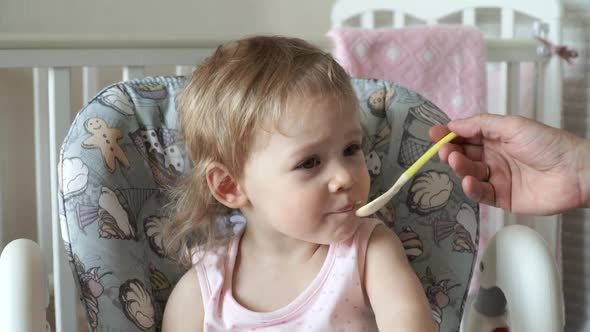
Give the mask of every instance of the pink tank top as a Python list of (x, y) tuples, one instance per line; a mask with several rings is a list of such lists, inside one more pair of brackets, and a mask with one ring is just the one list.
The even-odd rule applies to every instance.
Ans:
[(374, 314), (364, 293), (363, 278), (365, 256), (369, 238), (373, 230), (381, 221), (374, 219), (365, 219), (350, 239), (330, 246), (325, 261), (318, 274), (306, 289), (287, 305), (273, 312), (254, 312), (240, 305), (232, 296), (232, 276), (241, 233), (233, 238), (226, 247), (220, 247), (215, 252), (209, 253), (200, 261), (194, 265), (197, 272), (204, 305), (204, 332), (232, 331), (377, 331)]

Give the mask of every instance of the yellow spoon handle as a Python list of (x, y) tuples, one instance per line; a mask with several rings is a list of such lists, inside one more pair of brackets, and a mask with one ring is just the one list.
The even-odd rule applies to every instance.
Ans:
[(458, 135), (452, 132), (451, 132), (436, 143), (430, 148), (411, 166), (401, 175), (390, 189), (372, 201), (361, 207), (356, 211), (356, 215), (360, 217), (366, 217), (376, 212), (391, 200), (393, 196), (399, 192), (399, 191), (425, 163), (429, 161), (442, 145), (449, 142)]
[(411, 177), (429, 161), (437, 152), (443, 144), (445, 144), (457, 137), (457, 133), (451, 132), (448, 134), (432, 146), (412, 165), (404, 172), (406, 176)]

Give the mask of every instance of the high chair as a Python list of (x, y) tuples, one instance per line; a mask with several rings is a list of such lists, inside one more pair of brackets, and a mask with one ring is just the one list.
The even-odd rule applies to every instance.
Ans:
[[(165, 257), (160, 230), (167, 219), (161, 208), (169, 201), (162, 188), (175, 183), (191, 166), (178, 136), (175, 98), (186, 81), (184, 77), (149, 77), (111, 85), (103, 90), (79, 112), (69, 130), (61, 150), (59, 200), (62, 237), (86, 314), (90, 331), (159, 331), (166, 301), (175, 283), (183, 273), (175, 262)], [(461, 181), (448, 166), (434, 157), (393, 200), (376, 215), (399, 235), (409, 260), (423, 284), (439, 331), (491, 331), (495, 328), (509, 326), (513, 332), (561, 331), (564, 325), (560, 283), (553, 259), (540, 238), (532, 230), (519, 226), (505, 227), (492, 242), (481, 263), (481, 287), (477, 294), (467, 297), (478, 245), (479, 205), (467, 199), (461, 188)], [(363, 146), (371, 179), (371, 199), (384, 191), (432, 144), (427, 133), (429, 126), (447, 123), (448, 117), (433, 104), (418, 94), (394, 83), (380, 80), (352, 79), (358, 100), (364, 136)], [(42, 278), (22, 278), (39, 268), (39, 256), (34, 244), (20, 242), (8, 246), (0, 259), (0, 276), (4, 294), (0, 303), (0, 331), (38, 331), (43, 324), (25, 326), (17, 324), (32, 317), (29, 313), (45, 309), (45, 297), (40, 295), (29, 301), (22, 300), (24, 291), (34, 289), (43, 292)], [(238, 224), (244, 221), (235, 213), (218, 222)], [(34, 315), (34, 321), (44, 320), (44, 315)]]

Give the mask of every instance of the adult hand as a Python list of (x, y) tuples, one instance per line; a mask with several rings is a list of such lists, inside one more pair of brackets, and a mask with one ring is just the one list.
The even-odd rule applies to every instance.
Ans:
[(557, 129), (523, 117), (482, 114), (467, 119), (451, 121), (447, 126), (435, 126), (430, 129), (430, 137), (436, 142), (451, 130), (461, 136), (439, 149), (439, 157), (444, 162), (448, 162), (452, 169), (463, 178), (462, 187), (467, 196), (473, 200), (517, 213), (544, 215), (555, 214), (573, 208), (590, 206), (590, 142), (563, 130)]

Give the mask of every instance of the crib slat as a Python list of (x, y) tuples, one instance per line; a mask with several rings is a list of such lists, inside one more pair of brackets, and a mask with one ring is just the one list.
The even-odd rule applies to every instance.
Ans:
[(405, 26), (405, 13), (400, 11), (395, 11), (394, 16), (394, 27), (397, 28), (401, 28)]
[[(502, 114), (520, 114), (520, 64), (517, 62), (500, 63), (500, 78), (502, 82), (499, 94), (501, 109), (489, 111)], [(514, 214), (498, 208), (489, 208), (489, 224), (496, 225), (527, 224), (531, 224), (531, 217), (522, 215)], [(515, 33), (515, 14), (513, 10), (509, 9), (502, 9), (501, 14), (501, 30), (500, 34), (502, 39), (510, 39), (514, 38)], [(464, 15), (464, 21), (469, 20), (469, 15)]]
[[(539, 57), (534, 63), (535, 79), (536, 84), (533, 105), (533, 115), (535, 119), (542, 121), (541, 117), (544, 111), (543, 109), (545, 102), (545, 94), (546, 88), (545, 75), (547, 64), (543, 57)], [(538, 21), (534, 23), (533, 28), (535, 37), (547, 38), (549, 26), (545, 23)], [(545, 47), (541, 49), (539, 44), (537, 47), (537, 55), (542, 52), (548, 55), (548, 51)]]
[[(518, 110), (518, 94), (511, 93), (510, 86), (515, 84), (511, 82), (512, 77), (509, 74), (509, 65), (505, 62), (500, 64), (500, 78), (501, 82), (499, 94), (501, 110), (491, 110), (504, 115), (506, 115)], [(511, 39), (514, 35), (514, 13), (513, 9), (501, 8), (500, 27), (501, 29), (500, 34), (501, 39)], [(489, 208), (489, 217), (491, 222), (495, 224), (508, 225), (517, 224), (517, 219), (515, 215), (499, 208)], [(514, 68), (511, 72), (513, 76), (515, 72)]]
[[(537, 69), (539, 73), (539, 83), (544, 87), (540, 90), (537, 116), (537, 120), (554, 127), (561, 128), (563, 124), (562, 113), (562, 85), (554, 82), (561, 82), (563, 74), (562, 69), (562, 60), (557, 56), (553, 56), (548, 59), (541, 59), (537, 64)], [(546, 38), (555, 44), (560, 45), (562, 41), (561, 33), (559, 29), (560, 23), (558, 19), (545, 22), (536, 33), (537, 36)]]
[(144, 77), (144, 66), (127, 66), (123, 67), (123, 80), (125, 81), (133, 79), (142, 78)]
[[(543, 80), (541, 82), (547, 87), (551, 87), (551, 89), (545, 88), (544, 93), (543, 106), (538, 113), (537, 118), (541, 121), (553, 127), (560, 128), (563, 126), (561, 96), (562, 98), (562, 87), (560, 84), (556, 84), (553, 82), (561, 82), (563, 74), (559, 57), (553, 56), (549, 61), (545, 68)], [(558, 46), (557, 38), (553, 39)]]
[(536, 84), (533, 108), (533, 114), (534, 118), (540, 121), (543, 121), (542, 117), (544, 113), (546, 105), (545, 104), (545, 93), (548, 89), (545, 88), (547, 84), (545, 80), (546, 76), (546, 70), (547, 68), (545, 63), (540, 61), (536, 61), (534, 69), (535, 71), (535, 80)]
[(194, 69), (194, 67), (192, 66), (179, 65), (175, 67), (175, 75), (182, 76), (187, 76), (191, 74)]
[[(547, 64), (543, 61), (537, 62), (535, 69), (538, 76), (537, 83), (539, 87), (536, 97), (537, 101), (535, 110), (536, 114), (536, 119), (547, 124), (558, 128), (562, 128), (562, 86), (561, 82), (563, 77), (561, 59), (556, 56), (549, 58)], [(557, 248), (557, 256), (559, 268), (561, 265), (560, 259), (561, 237), (561, 215), (551, 215), (553, 216), (535, 217), (536, 224), (542, 224), (543, 228), (535, 227), (547, 242), (551, 249)], [(547, 38), (552, 41), (557, 45), (561, 45), (562, 40), (561, 31), (561, 23), (559, 18), (546, 21), (546, 29), (537, 35)]]
[[(502, 63), (500, 69), (500, 75), (501, 79), (504, 84), (501, 84), (501, 88), (499, 97), (501, 102), (502, 108), (501, 110), (498, 110), (500, 114), (509, 115), (512, 113), (510, 112), (518, 109), (510, 109), (509, 90), (510, 78), (508, 74), (508, 66), (506, 63)], [(503, 8), (501, 11), (501, 39), (508, 39), (513, 38), (514, 34), (514, 11), (510, 9)]]
[[(76, 316), (76, 298), (73, 277), (67, 261), (61, 235), (60, 226), (57, 195), (53, 194), (51, 198), (51, 217), (53, 248), (53, 271), (56, 331), (77, 331)], [(70, 69), (63, 67), (58, 68), (50, 68), (48, 73), (49, 109), (49, 148), (51, 193), (58, 193), (57, 165), (59, 158), (59, 150), (70, 124)]]
[(507, 114), (516, 115), (520, 115), (519, 103), (520, 101), (520, 63), (507, 63), (507, 72), (506, 87), (507, 91), (506, 100), (506, 104)]
[(474, 8), (469, 8), (462, 11), (462, 21), (463, 25), (475, 25), (476, 23), (476, 13)]
[(46, 217), (51, 216), (52, 210), (50, 198), (52, 196), (50, 176), (51, 175), (49, 167), (50, 163), (49, 129), (48, 125), (49, 121), (48, 96), (48, 68), (33, 68), (34, 115), (35, 173), (36, 197), (36, 209), (37, 241), (43, 252), (44, 260), (48, 269), (47, 273), (51, 273), (53, 265), (52, 252), (52, 233), (51, 224)]
[(98, 71), (97, 67), (84, 66), (82, 74), (83, 78), (83, 102), (84, 104), (90, 101), (90, 99), (94, 97), (97, 93), (99, 88), (98, 87)]
[(368, 11), (363, 13), (362, 13), (360, 19), (361, 17), (361, 27), (371, 29), (375, 28), (375, 16), (373, 11)]

